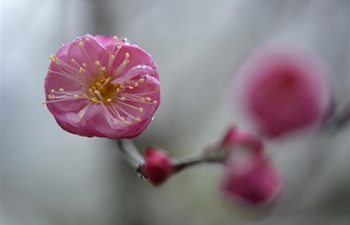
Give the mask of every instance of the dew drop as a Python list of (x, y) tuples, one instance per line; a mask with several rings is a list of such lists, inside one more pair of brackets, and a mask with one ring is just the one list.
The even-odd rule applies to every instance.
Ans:
[(130, 45), (130, 40), (127, 38), (123, 38), (121, 39), (126, 45)]

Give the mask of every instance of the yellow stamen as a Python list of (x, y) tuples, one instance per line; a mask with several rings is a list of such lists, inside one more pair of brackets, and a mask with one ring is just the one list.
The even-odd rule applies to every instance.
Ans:
[(53, 54), (51, 54), (49, 58), (50, 58), (51, 62), (55, 62), (56, 60), (56, 56)]
[(83, 42), (79, 42), (79, 47), (83, 47), (84, 46)]

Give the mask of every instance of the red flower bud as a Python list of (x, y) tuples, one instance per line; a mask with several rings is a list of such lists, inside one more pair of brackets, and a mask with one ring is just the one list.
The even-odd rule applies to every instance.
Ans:
[(159, 185), (165, 181), (174, 171), (174, 165), (171, 158), (169, 157), (167, 153), (159, 149), (156, 149), (152, 147), (148, 147), (146, 150), (145, 159), (145, 164), (143, 168), (143, 172), (146, 177), (155, 185)]
[(222, 145), (241, 146), (247, 147), (252, 150), (257, 152), (258, 153), (262, 153), (263, 149), (263, 142), (257, 137), (247, 132), (238, 129), (234, 127), (230, 127), (222, 141)]
[(255, 154), (250, 157), (245, 158), (244, 160), (238, 161), (228, 166), (226, 174), (222, 186), (222, 191), (225, 199), (247, 205), (248, 206), (267, 205), (275, 201), (281, 192), (283, 185), (283, 180), (275, 168), (264, 158), (260, 155)]

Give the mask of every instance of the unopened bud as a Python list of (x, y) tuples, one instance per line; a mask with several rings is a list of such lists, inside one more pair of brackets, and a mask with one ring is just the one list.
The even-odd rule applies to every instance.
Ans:
[(167, 153), (162, 150), (151, 147), (146, 148), (145, 160), (145, 164), (143, 168), (143, 172), (146, 177), (155, 185), (159, 185), (169, 178), (172, 174), (173, 173), (175, 168), (172, 160), (168, 155)]
[(268, 205), (274, 202), (280, 194), (283, 188), (283, 180), (275, 168), (265, 159), (260, 155), (254, 155), (251, 157), (247, 158), (239, 163), (235, 163), (228, 166), (222, 185), (222, 190), (225, 200), (235, 203), (243, 204), (246, 206)]
[(234, 146), (246, 147), (250, 149), (259, 153), (263, 151), (263, 142), (257, 137), (252, 134), (245, 131), (239, 130), (238, 129), (234, 127), (230, 127), (228, 131), (226, 133), (221, 143), (222, 145), (236, 147)]

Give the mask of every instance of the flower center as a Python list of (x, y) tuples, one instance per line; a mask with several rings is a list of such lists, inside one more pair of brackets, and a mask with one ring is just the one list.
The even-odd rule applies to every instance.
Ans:
[(97, 102), (99, 99), (99, 101), (110, 102), (113, 98), (115, 95), (115, 93), (120, 91), (121, 84), (117, 84), (115, 85), (110, 83), (110, 77), (108, 78), (103, 77), (103, 78), (98, 81), (89, 89), (89, 93), (92, 95), (91, 100)]

